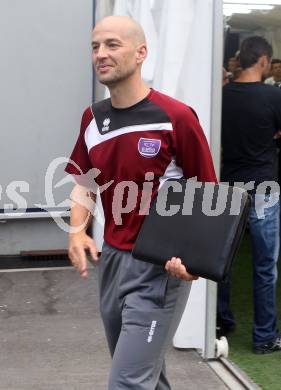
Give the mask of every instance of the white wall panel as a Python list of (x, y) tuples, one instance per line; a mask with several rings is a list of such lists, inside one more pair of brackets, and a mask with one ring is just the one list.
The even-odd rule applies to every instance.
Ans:
[[(7, 187), (14, 181), (28, 182), (29, 192), (20, 194), (25, 198), (27, 208), (35, 208), (37, 204), (55, 207), (68, 198), (73, 185), (67, 184), (53, 190), (55, 204), (47, 205), (45, 197), (45, 174), (50, 163), (56, 158), (62, 156), (69, 156), (78, 135), (82, 111), (92, 101), (91, 33), (93, 22), (93, 0), (80, 1), (75, 0), (0, 0), (0, 45), (1, 49), (0, 72), (1, 77), (0, 104), (0, 210), (8, 206), (16, 208), (18, 204), (7, 195)], [(40, 234), (35, 230), (39, 223), (34, 224), (31, 219), (24, 222), (10, 221), (0, 224), (0, 254), (15, 254), (24, 248), (30, 250), (35, 249), (66, 248), (66, 233), (58, 228), (48, 217), (40, 222)], [(54, 178), (54, 184), (64, 176), (63, 169), (65, 164), (60, 164)]]
[[(0, 122), (1, 130), (0, 157), (0, 183), (4, 189), (4, 193), (0, 202), (0, 209), (10, 200), (5, 196), (5, 189), (11, 181), (20, 180), (27, 181), (30, 186), (30, 192), (24, 195), (30, 208), (36, 203), (44, 203), (44, 175), (49, 164), (55, 157), (68, 155), (74, 144), (80, 124), (81, 112), (91, 102), (92, 92), (92, 74), (90, 45), (93, 14), (92, 0), (84, 0), (80, 3), (76, 0), (0, 0), (0, 44), (1, 50), (0, 73), (1, 77), (0, 100)], [(69, 190), (61, 188), (61, 196), (65, 196)]]

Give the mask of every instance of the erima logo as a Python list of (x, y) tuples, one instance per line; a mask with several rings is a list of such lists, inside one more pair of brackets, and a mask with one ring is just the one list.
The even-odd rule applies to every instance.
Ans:
[(103, 122), (102, 132), (106, 132), (109, 131), (110, 118), (105, 118)]
[(150, 329), (148, 339), (147, 337), (147, 342), (150, 343), (152, 342), (152, 339), (155, 332), (156, 324), (157, 326), (157, 321), (155, 320), (153, 321), (152, 321)]

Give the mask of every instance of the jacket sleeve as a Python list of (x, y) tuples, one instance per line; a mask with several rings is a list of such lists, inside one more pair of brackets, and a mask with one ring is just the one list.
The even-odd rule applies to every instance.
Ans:
[(174, 130), (174, 135), (173, 133), (177, 165), (181, 167), (186, 178), (197, 177), (197, 181), (215, 182), (217, 181), (209, 146), (196, 114), (190, 107), (185, 106), (181, 111), (180, 115), (175, 119)]
[(77, 141), (72, 152), (68, 163), (65, 168), (66, 172), (71, 174), (76, 175), (86, 174), (92, 167), (89, 157), (89, 155), (85, 141), (85, 132), (92, 118), (92, 114), (90, 108), (87, 108), (83, 114), (81, 122), (80, 131)]

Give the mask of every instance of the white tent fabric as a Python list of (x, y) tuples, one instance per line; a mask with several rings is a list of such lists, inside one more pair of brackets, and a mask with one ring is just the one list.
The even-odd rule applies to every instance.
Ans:
[(273, 48), (273, 57), (276, 58), (281, 58), (281, 28), (277, 28), (271, 29), (268, 28), (264, 30), (259, 30), (255, 31), (255, 34), (262, 35), (270, 42)]
[(152, 86), (155, 75), (155, 71), (157, 55), (158, 39), (158, 35), (156, 29), (155, 21), (153, 15), (151, 11), (151, 7), (155, 0), (149, 0), (145, 1), (146, 6), (144, 6), (144, 2), (133, 0), (117, 0), (114, 7), (113, 14), (116, 15), (128, 15), (132, 17), (137, 20), (141, 24), (147, 34), (147, 38), (149, 50), (149, 55), (143, 66), (143, 70), (142, 74), (144, 79), (148, 84)]
[[(209, 106), (211, 78), (211, 46), (212, 26), (210, 22), (210, 16), (212, 12), (213, 0), (173, 0), (149, 0), (145, 1), (133, 0), (116, 0), (113, 13), (117, 15), (129, 15), (141, 23), (147, 36), (149, 55), (143, 68), (143, 78), (152, 87), (179, 99), (192, 106), (197, 112), (207, 137), (209, 139), (210, 110)], [(204, 19), (203, 23), (197, 21)]]

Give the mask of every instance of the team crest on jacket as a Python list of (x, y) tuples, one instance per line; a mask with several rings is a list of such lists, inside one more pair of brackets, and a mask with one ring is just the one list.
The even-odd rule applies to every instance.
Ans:
[(161, 140), (157, 139), (140, 138), (138, 144), (138, 150), (140, 154), (144, 157), (149, 158), (156, 156), (159, 152), (161, 145)]

